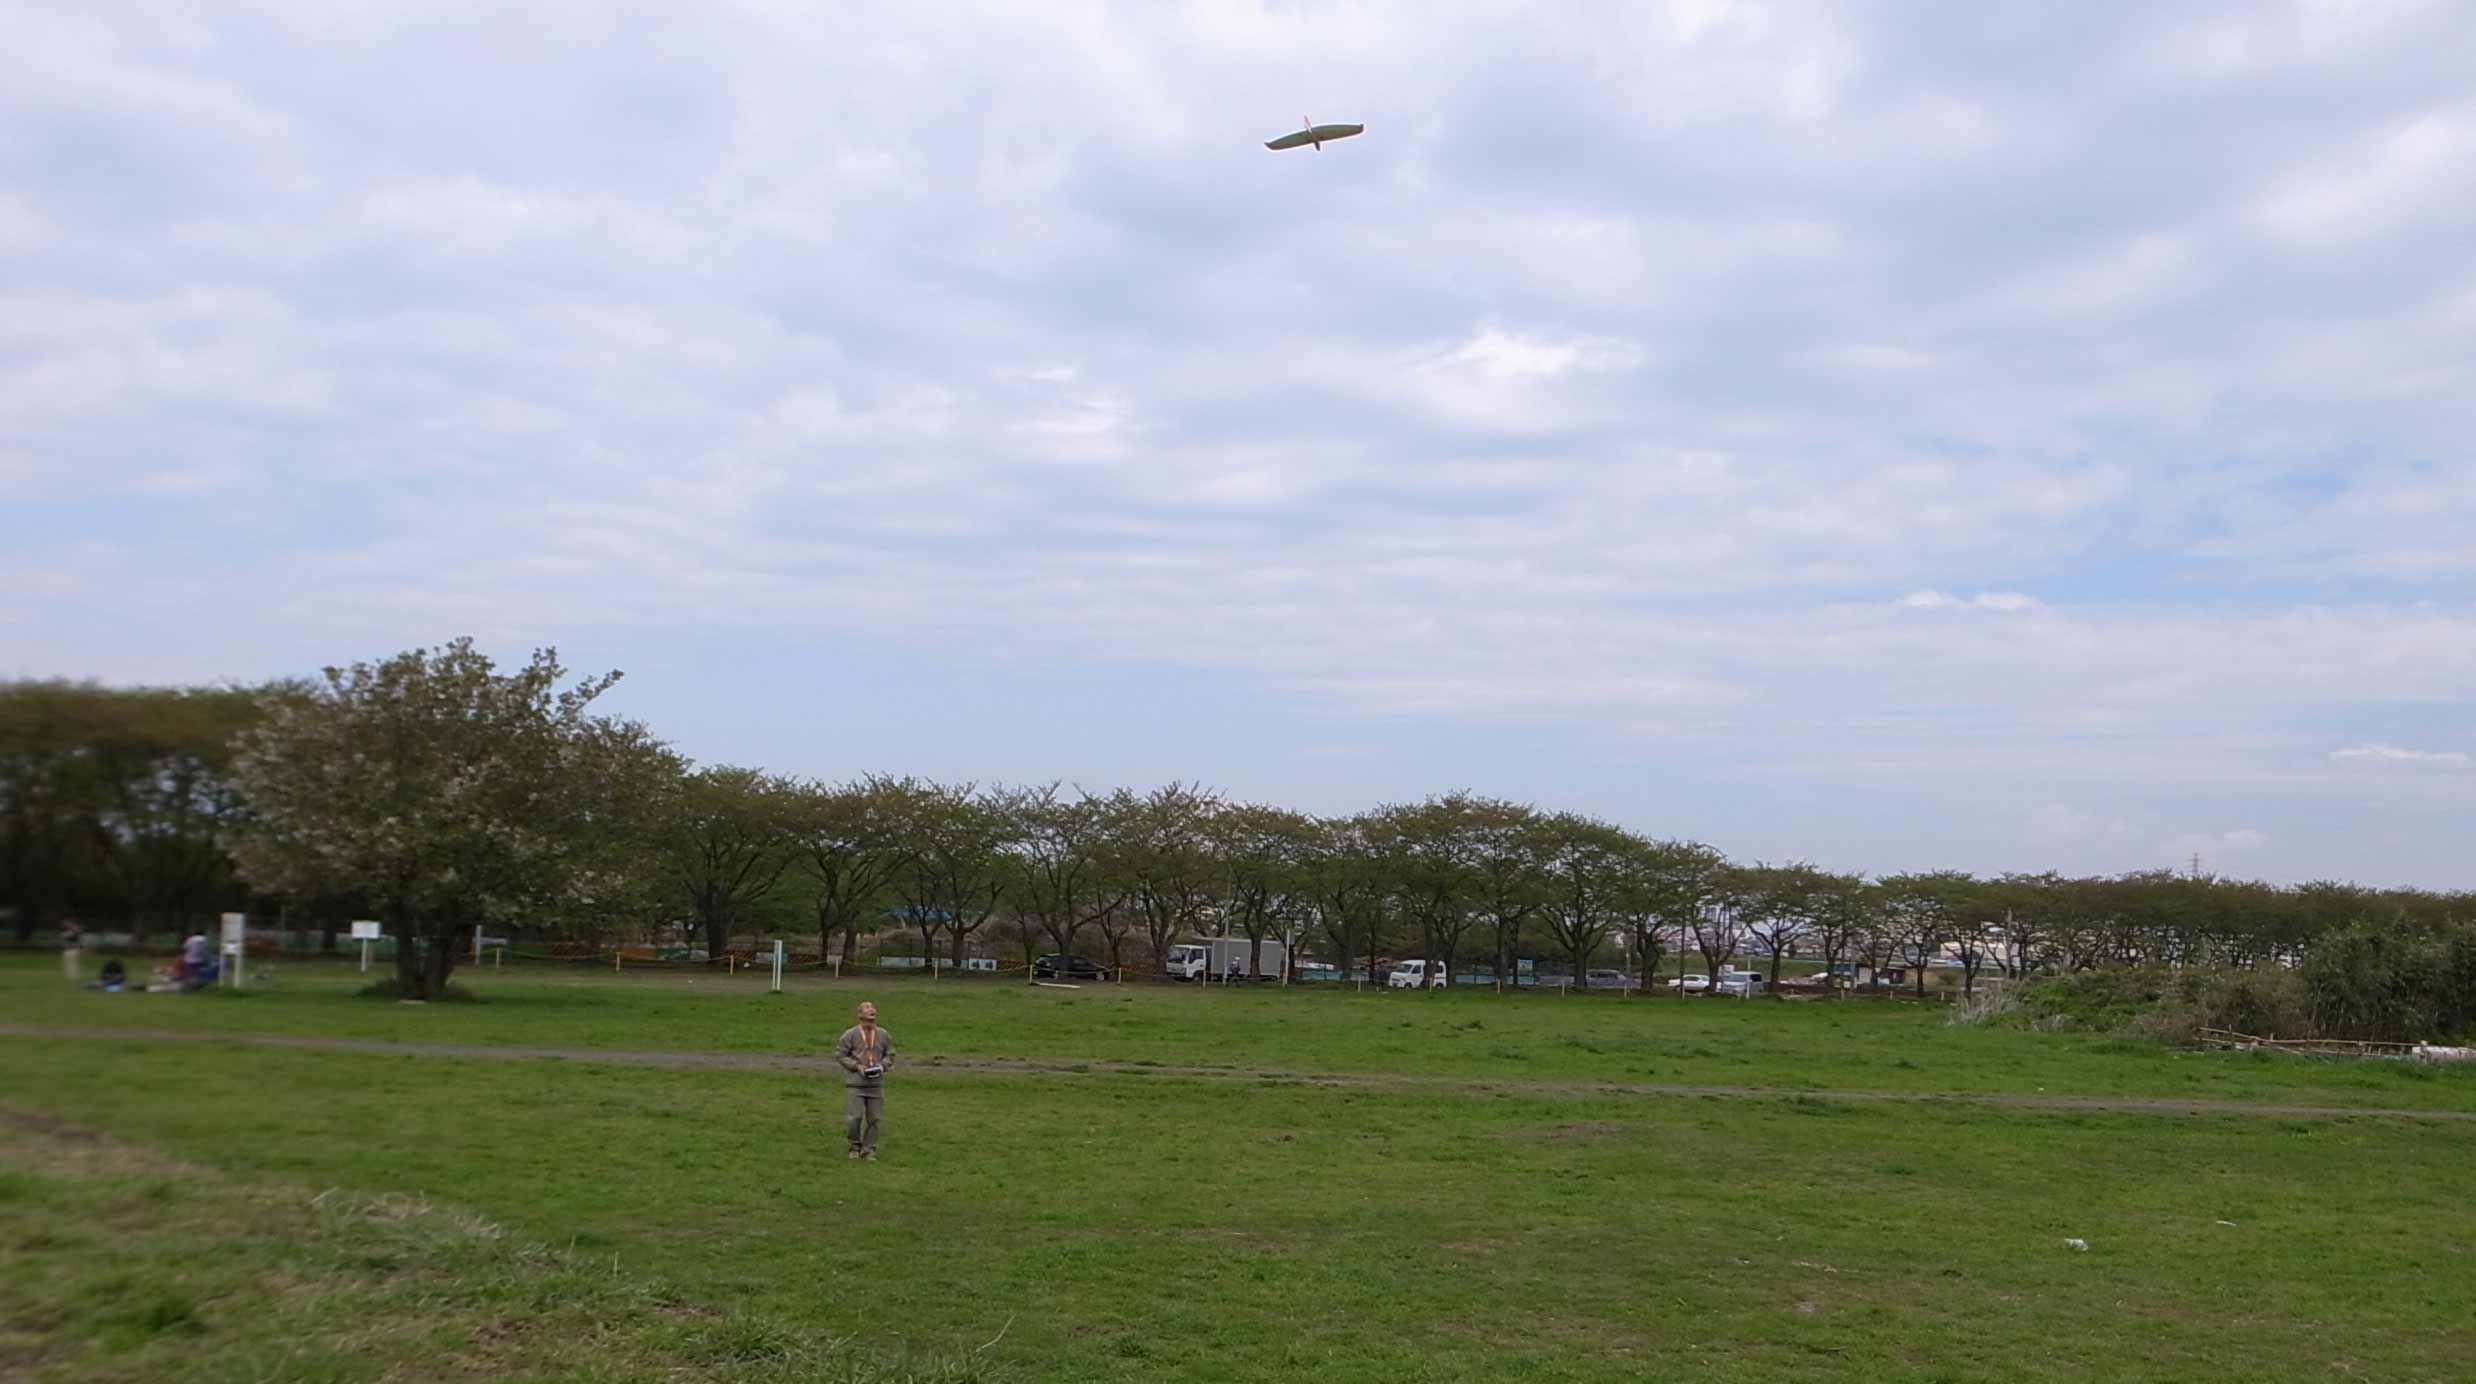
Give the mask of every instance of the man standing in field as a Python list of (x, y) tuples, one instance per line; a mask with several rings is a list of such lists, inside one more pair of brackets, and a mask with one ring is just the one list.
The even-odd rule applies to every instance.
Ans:
[(877, 1012), (873, 1003), (863, 1002), (857, 1007), (858, 1024), (841, 1033), (835, 1055), (846, 1073), (847, 1102), (846, 1123), (850, 1159), (875, 1161), (883, 1104), (883, 1076), (893, 1063), (894, 1051), (889, 1032), (877, 1026)]

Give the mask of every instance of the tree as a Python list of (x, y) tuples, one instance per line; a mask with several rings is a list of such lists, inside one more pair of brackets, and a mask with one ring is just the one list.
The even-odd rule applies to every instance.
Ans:
[(1532, 807), (1493, 799), (1469, 799), (1468, 831), (1473, 845), (1472, 866), (1473, 912), (1488, 931), (1493, 944), (1495, 987), (1502, 994), (1517, 972), (1523, 928), (1547, 909), (1550, 896), (1550, 865), (1558, 846), (1556, 834)]
[(1853, 955), (1861, 946), (1872, 923), (1871, 896), (1861, 877), (1853, 875), (1818, 872), (1810, 898), (1811, 936), (1822, 959), (1827, 985), (1844, 958)]
[(1046, 937), (1056, 953), (1072, 954), (1077, 933), (1115, 909), (1124, 896), (1110, 867), (1112, 821), (1108, 802), (1077, 790), (1069, 797), (1053, 784), (1022, 791), (1012, 803), (1014, 846), (1007, 892), (1013, 908), (1028, 926)]
[(675, 797), (688, 772), (688, 763), (634, 721), (591, 717), (578, 726), (569, 753), (578, 766), (577, 777), (590, 791), (568, 806), (562, 828), (566, 888), (538, 897), (524, 919), (595, 949), (620, 943), (628, 929), (652, 927), (674, 917), (675, 887), (664, 857)]
[(1725, 907), (1730, 871), (1725, 855), (1708, 845), (1687, 841), (1652, 842), (1643, 856), (1643, 913), (1705, 953), (1709, 973), (1716, 975), (1742, 939), (1733, 910)]
[(1819, 896), (1825, 887), (1826, 876), (1810, 863), (1802, 861), (1776, 867), (1758, 863), (1744, 874), (1744, 912), (1748, 934), (1771, 956), (1771, 982), (1778, 983), (1784, 958), (1816, 926), (1815, 913)]
[(14, 940), (25, 945), (37, 929), (79, 902), (99, 901), (106, 866), (98, 857), (100, 836), (93, 826), (108, 800), (108, 789), (96, 772), (89, 749), (107, 690), (95, 686), (56, 682), (0, 683), (0, 879), (14, 908)]
[(1107, 953), (1107, 965), (1112, 976), (1123, 977), (1125, 970), (1124, 944), (1140, 925), (1139, 916), (1127, 907), (1122, 897), (1118, 903), (1104, 910), (1093, 919), (1094, 925), (1101, 936)]
[(881, 919), (895, 879), (909, 859), (901, 828), (929, 789), (915, 779), (873, 775), (836, 787), (813, 782), (796, 787), (786, 808), (785, 832), (790, 852), (810, 889), (822, 958), (832, 953), (835, 934), (842, 936), (842, 957), (847, 961), (855, 953), (860, 933)]
[(1365, 817), (1320, 818), (1301, 857), (1298, 885), (1311, 901), (1317, 923), (1345, 974), (1356, 960), (1363, 961), (1369, 981), (1377, 980), (1377, 955), (1388, 930), (1394, 896), (1389, 879), (1369, 840), (1369, 823)]
[(1618, 826), (1614, 830), (1612, 868), (1604, 878), (1602, 892), (1606, 908), (1613, 916), (1612, 930), (1623, 940), (1629, 960), (1645, 992), (1657, 986), (1659, 966), (1667, 948), (1662, 925), (1661, 869), (1666, 848)]
[(155, 921), (178, 930), (202, 914), (239, 906), (242, 894), (221, 835), (239, 808), (227, 775), (233, 736), (256, 720), (256, 693), (238, 688), (114, 688), (58, 682), (0, 683), (0, 897), (15, 903), (19, 940), (26, 940), (42, 916), (71, 908), (117, 912), (137, 938)]
[(1262, 942), (1277, 930), (1288, 936), (1290, 896), (1295, 890), (1314, 832), (1309, 818), (1287, 810), (1252, 803), (1226, 807), (1210, 820), (1207, 831), (1218, 873), (1218, 906), (1223, 922), (1249, 938), (1249, 978), (1264, 976)]
[(1879, 880), (1864, 885), (1860, 896), (1863, 924), (1855, 939), (1855, 945), (1867, 968), (1878, 977), (1898, 962), (1903, 944), (1900, 926), (1892, 911), (1890, 895)]
[(1731, 867), (1714, 876), (1700, 908), (1689, 918), (1688, 927), (1696, 948), (1705, 961), (1710, 974), (1717, 978), (1744, 944), (1749, 932), (1743, 909), (1747, 882), (1743, 873)]
[(322, 682), (276, 690), (261, 700), (262, 720), (239, 740), (231, 775), (249, 810), (231, 838), (241, 872), (257, 888), (290, 894), (360, 890), (378, 902), (398, 941), (396, 987), (406, 999), (440, 995), (473, 928), (567, 905), (587, 886), (599, 831), (589, 811), (615, 785), (642, 781), (642, 760), (660, 750), (639, 728), (591, 717), (588, 708), (620, 676), (615, 672), (560, 689), (565, 672), (550, 649), (538, 650), (526, 666), (504, 675), (465, 638), (436, 650), (415, 649), (380, 662), (325, 669)]
[(1885, 922), (1914, 968), (1916, 994), (1922, 999), (1928, 965), (1954, 937), (1957, 921), (1976, 882), (1968, 875), (1957, 870), (1887, 876), (1880, 880)]
[(1554, 846), (1546, 864), (1545, 925), (1567, 959), (1572, 976), (1580, 983), (1594, 954), (1619, 927), (1637, 916), (1641, 862), (1625, 832), (1609, 823), (1572, 813), (1555, 813), (1544, 819), (1543, 827)]
[(676, 897), (703, 932), (709, 962), (718, 964), (730, 947), (731, 935), (774, 890), (793, 860), (791, 844), (797, 804), (795, 785), (759, 771), (731, 766), (712, 766), (685, 776), (671, 795), (662, 841)]
[(104, 800), (93, 824), (101, 856), (121, 888), (133, 936), (141, 936), (150, 915), (180, 932), (201, 915), (240, 904), (239, 890), (221, 837), (240, 809), (228, 778), (232, 739), (258, 719), (254, 693), (237, 688), (149, 689), (102, 692), (86, 747)]
[(924, 946), (933, 957), (938, 934), (945, 934), (951, 963), (959, 968), (965, 958), (968, 939), (997, 913), (1012, 869), (1008, 856), (1016, 829), (1012, 795), (982, 792), (973, 784), (931, 786), (910, 803), (898, 829), (907, 845), (903, 866), (895, 874), (895, 887), (907, 918), (921, 931)]
[(1224, 809), (1221, 799), (1207, 790), (1175, 782), (1139, 797), (1122, 788), (1113, 799), (1106, 819), (1113, 824), (1112, 873), (1120, 877), (1152, 947), (1156, 964), (1166, 971), (1170, 947), (1183, 935), (1197, 931), (1214, 898), (1214, 870), (1210, 848), (1212, 822)]
[(1422, 957), (1431, 972), (1457, 964), (1463, 938), (1476, 921), (1479, 889), (1480, 820), (1488, 811), (1481, 800), (1460, 792), (1411, 805), (1388, 806), (1371, 815), (1370, 836), (1398, 893), (1405, 916), (1419, 926)]

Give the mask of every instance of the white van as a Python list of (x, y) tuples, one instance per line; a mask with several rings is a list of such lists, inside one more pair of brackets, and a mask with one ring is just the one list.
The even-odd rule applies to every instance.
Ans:
[(1387, 988), (1444, 988), (1448, 983), (1447, 968), (1441, 963), (1434, 963), (1424, 960), (1409, 960), (1398, 963), (1387, 977)]

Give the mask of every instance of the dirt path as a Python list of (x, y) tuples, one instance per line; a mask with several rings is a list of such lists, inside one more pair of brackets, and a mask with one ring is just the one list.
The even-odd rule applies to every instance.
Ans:
[[(1500, 1081), (1481, 1078), (1403, 1074), (1323, 1073), (1104, 1061), (1076, 1062), (932, 1056), (906, 1065), (905, 1080), (940, 1073), (1052, 1076), (1134, 1075), (1360, 1089), (1444, 1089), (1478, 1093), (1751, 1099), (1817, 1099), (1837, 1102), (1969, 1105), (2048, 1111), (2300, 1119), (2374, 1118), (2476, 1122), (2476, 1111), (2302, 1105), (2188, 1098), (2079, 1096), (2036, 1093), (1826, 1089), (1573, 1080)], [(0, 1024), (0, 1036), (67, 1040), (214, 1044), (279, 1050), (494, 1060), (556, 1060), (683, 1070), (825, 1072), (835, 1070), (832, 1059), (816, 1056), (405, 1042), (389, 1040), (142, 1029), (56, 1028)]]

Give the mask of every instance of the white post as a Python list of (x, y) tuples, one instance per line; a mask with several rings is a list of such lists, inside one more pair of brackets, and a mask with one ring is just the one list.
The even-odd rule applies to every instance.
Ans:
[(244, 987), (246, 915), (241, 913), (225, 913), (220, 916), (223, 934), (222, 952), (226, 963), (225, 970), (229, 974), (231, 986), (236, 990)]
[(371, 945), (369, 940), (365, 938), (360, 941), (360, 971), (366, 973), (369, 967)]
[(771, 989), (772, 993), (779, 993), (783, 990), (784, 943), (778, 937), (774, 943)]

